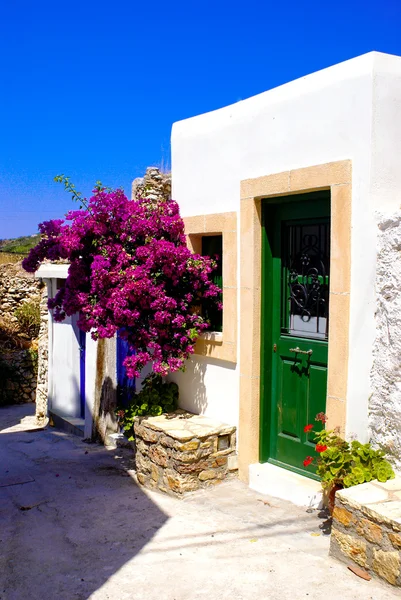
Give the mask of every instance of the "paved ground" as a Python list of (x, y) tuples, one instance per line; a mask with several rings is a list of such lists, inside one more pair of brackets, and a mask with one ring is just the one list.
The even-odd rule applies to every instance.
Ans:
[(332, 599), (385, 600), (401, 596), (392, 589), (376, 581), (364, 582), (348, 571), (345, 566), (328, 557), (329, 538), (321, 529), (323, 522), (316, 511), (312, 513), (288, 503), (259, 495), (236, 480), (181, 500), (146, 492), (136, 485), (129, 471), (132, 466), (128, 451), (110, 451), (50, 428), (42, 431), (24, 431), (30, 425), (15, 426), (33, 406), (0, 408), (0, 600), (127, 600), (219, 600)]

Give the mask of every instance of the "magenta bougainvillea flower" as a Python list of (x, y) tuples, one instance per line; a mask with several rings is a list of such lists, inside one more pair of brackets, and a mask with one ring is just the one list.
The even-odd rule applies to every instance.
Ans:
[(76, 210), (68, 213), (65, 220), (53, 220), (39, 224), (42, 239), (23, 262), (24, 268), (30, 272), (36, 271), (43, 260), (66, 259), (70, 264), (65, 286), (48, 302), (56, 321), (62, 321), (68, 314), (81, 313), (77, 324), (83, 331), (90, 332), (94, 339), (113, 337), (118, 329), (135, 353), (124, 360), (128, 377), (135, 377), (147, 363), (152, 363), (154, 371), (162, 375), (182, 369), (186, 359), (193, 353), (196, 340), (200, 333), (209, 326), (195, 308), (202, 302), (217, 302), (221, 308), (220, 297), (221, 291), (211, 280), (210, 275), (216, 265), (213, 259), (191, 253), (186, 245), (183, 220), (180, 216), (178, 204), (172, 200), (128, 199), (122, 190), (110, 190), (99, 187), (94, 190), (85, 210)]

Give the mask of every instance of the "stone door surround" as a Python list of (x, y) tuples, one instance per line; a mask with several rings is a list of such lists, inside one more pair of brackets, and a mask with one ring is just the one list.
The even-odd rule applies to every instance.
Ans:
[(328, 428), (340, 427), (343, 433), (345, 429), (347, 393), (349, 333), (351, 254), (351, 238), (352, 164), (350, 160), (342, 160), (241, 181), (240, 222), (240, 342), (239, 350), (240, 368), (240, 398), (238, 450), (239, 458), (239, 476), (244, 481), (248, 481), (249, 465), (259, 462), (260, 420), (260, 377), (261, 341), (260, 336), (262, 291), (261, 286), (261, 205), (264, 198), (280, 199), (290, 195), (330, 189), (331, 201), (331, 249), (330, 272), (329, 340), (327, 405)]

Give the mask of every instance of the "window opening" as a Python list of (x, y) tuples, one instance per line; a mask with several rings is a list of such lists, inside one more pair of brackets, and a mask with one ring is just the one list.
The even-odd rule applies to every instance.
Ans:
[[(223, 285), (222, 268), (223, 240), (223, 235), (218, 235), (202, 236), (202, 256), (208, 256), (216, 260), (217, 264), (217, 268), (212, 272), (211, 276), (213, 283), (222, 289)], [(210, 327), (209, 331), (222, 332), (223, 315), (221, 310), (218, 309), (215, 303), (215, 299), (206, 299), (208, 298), (202, 300), (202, 316), (210, 322)], [(222, 301), (222, 294), (218, 300)]]

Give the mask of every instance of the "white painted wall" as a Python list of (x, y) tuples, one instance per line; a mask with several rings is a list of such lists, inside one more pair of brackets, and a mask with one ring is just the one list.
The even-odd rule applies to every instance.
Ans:
[[(52, 331), (52, 350), (49, 354), (49, 360), (52, 364), (51, 368), (52, 372), (52, 377), (50, 395), (50, 404), (49, 409), (62, 416), (76, 417), (80, 418), (80, 365), (79, 332), (76, 322), (76, 315), (67, 318), (61, 323), (54, 322), (52, 317), (50, 320)], [(56, 279), (52, 279), (52, 295), (54, 296), (56, 292)]]
[[(79, 331), (77, 324), (77, 315), (67, 318), (61, 323), (54, 322), (51, 311), (49, 311), (49, 350), (48, 373), (48, 393), (49, 409), (63, 416), (72, 417), (80, 417), (80, 364)], [(86, 339), (85, 384), (85, 437), (92, 437), (93, 417), (96, 389), (97, 344), (88, 333)], [(43, 279), (46, 283), (49, 297), (54, 297), (57, 290), (57, 279), (65, 279), (68, 275), (68, 265), (60, 264), (44, 263), (36, 272), (35, 277)]]
[(86, 351), (85, 374), (85, 419), (84, 438), (92, 438), (94, 418), (95, 399), (96, 389), (96, 377), (97, 369), (96, 371), (97, 359), (97, 341), (92, 340), (90, 333), (86, 333)]
[(180, 400), (180, 407), (197, 414), (207, 414), (210, 418), (238, 426), (239, 402), (239, 389), (237, 384), (238, 376), (237, 366), (232, 363), (194, 356), (186, 362), (186, 372), (170, 375), (169, 379), (176, 382), (179, 386)]
[[(352, 251), (350, 346), (347, 428), (362, 440), (367, 438), (368, 424), (369, 373), (372, 363), (372, 348), (375, 336), (374, 308), (375, 304), (374, 284), (375, 280), (376, 240), (375, 209), (383, 202), (392, 206), (401, 190), (401, 170), (399, 166), (401, 143), (401, 93), (400, 88), (401, 58), (375, 53), (369, 53), (230, 106), (174, 124), (172, 131), (172, 166), (173, 198), (179, 202), (182, 216), (186, 216), (239, 210), (241, 180), (333, 161), (351, 159), (353, 164)], [(190, 385), (194, 369), (199, 367), (204, 373), (204, 387), (201, 411), (208, 415), (229, 415), (225, 420), (234, 424), (238, 421), (238, 394), (240, 364), (235, 371), (207, 360), (194, 358), (200, 367), (191, 366), (185, 374), (174, 376), (180, 385), (183, 405), (197, 412), (198, 402)]]

